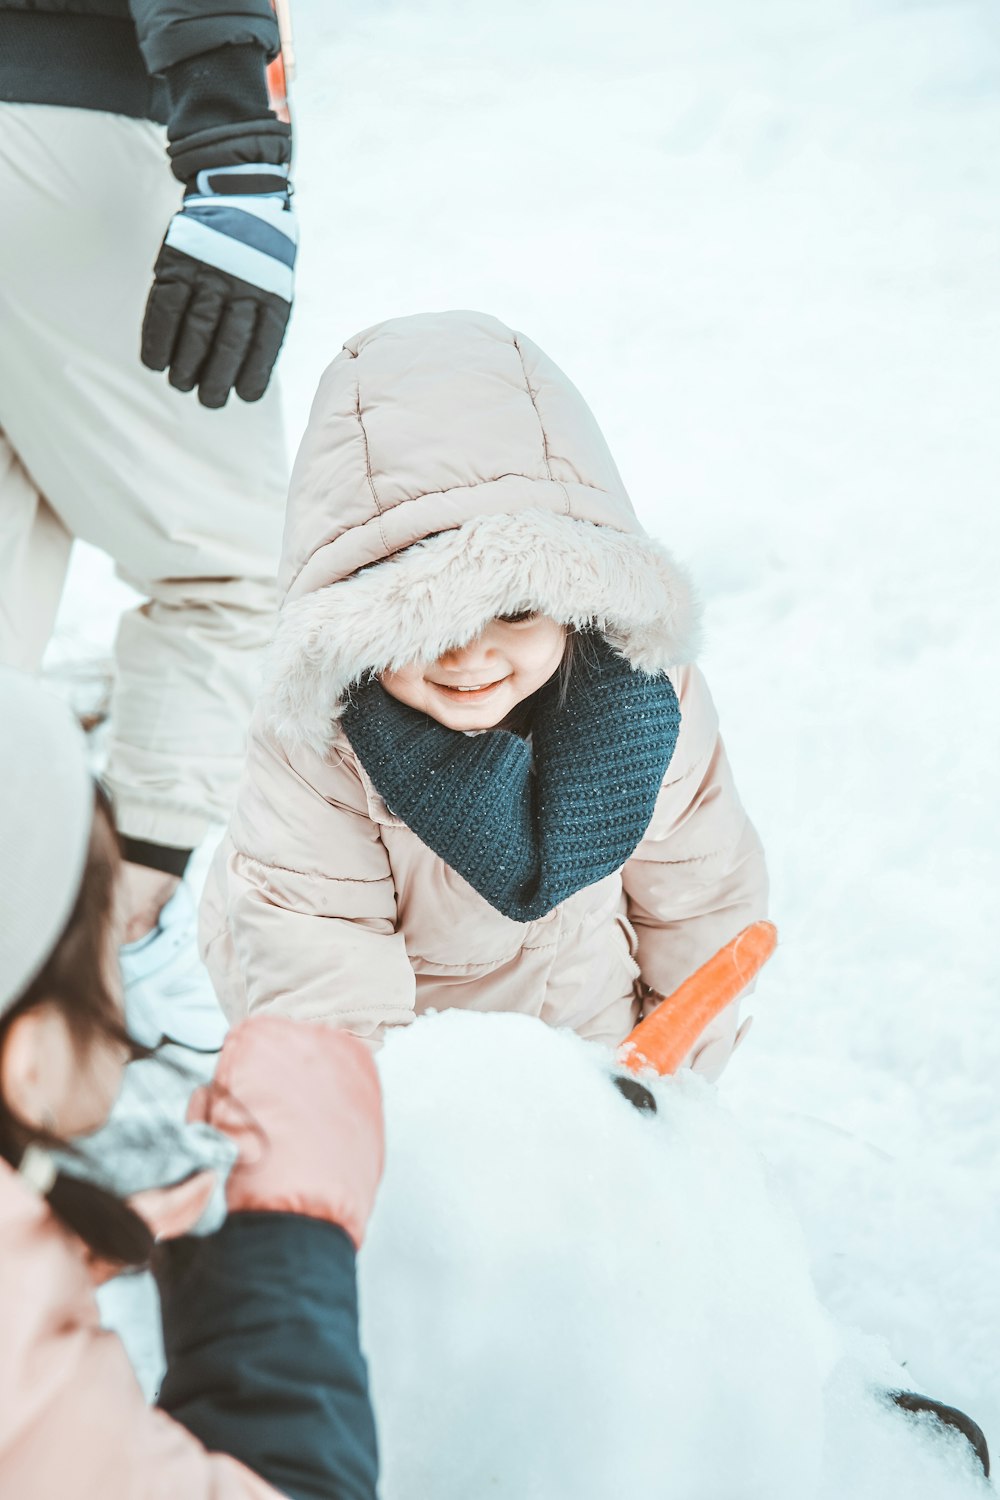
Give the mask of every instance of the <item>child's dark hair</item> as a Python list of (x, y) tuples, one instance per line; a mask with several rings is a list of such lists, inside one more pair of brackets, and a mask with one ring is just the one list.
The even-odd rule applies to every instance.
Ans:
[[(59, 1007), (82, 1059), (100, 1041), (120, 1044), (133, 1058), (149, 1054), (130, 1040), (116, 998), (109, 989), (106, 968), (116, 883), (121, 858), (109, 803), (100, 788), (95, 788), (95, 808), (88, 853), (77, 901), (55, 949), (36, 978), (0, 1022), (0, 1053), (12, 1022), (42, 1002)], [(147, 1263), (154, 1240), (148, 1226), (122, 1199), (93, 1184), (61, 1171), (46, 1196), (52, 1209), (97, 1257), (132, 1267)], [(45, 1130), (32, 1129), (19, 1119), (0, 1096), (0, 1155), (16, 1168), (28, 1146), (63, 1147), (67, 1144)]]

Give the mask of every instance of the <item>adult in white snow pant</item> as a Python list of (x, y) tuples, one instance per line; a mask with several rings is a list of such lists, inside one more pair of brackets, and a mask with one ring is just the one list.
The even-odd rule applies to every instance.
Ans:
[(208, 410), (139, 362), (139, 338), (154, 262), (183, 190), (166, 163), (164, 130), (151, 122), (89, 110), (30, 104), (0, 104), (0, 625), (0, 661), (37, 668), (53, 626), (74, 537), (103, 549), (147, 602), (123, 617), (118, 634), (107, 780), (115, 801), (119, 830), (127, 838), (186, 850), (196, 846), (212, 821), (225, 819), (243, 759), (245, 730), (255, 692), (258, 654), (271, 628), (286, 479), (279, 393), (275, 384), (252, 406), (234, 399), (222, 410)]

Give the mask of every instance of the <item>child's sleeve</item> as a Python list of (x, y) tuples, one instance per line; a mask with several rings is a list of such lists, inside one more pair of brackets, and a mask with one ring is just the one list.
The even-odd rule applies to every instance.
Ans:
[[(643, 982), (660, 996), (667, 995), (749, 923), (766, 916), (768, 883), (761, 842), (741, 803), (719, 731), (717, 714), (702, 673), (693, 666), (670, 673), (680, 700), (683, 726), (647, 833), (622, 872), (629, 917), (638, 937), (638, 958)], [(697, 1070), (717, 1077), (732, 1050), (737, 1032), (738, 1004), (732, 1005), (699, 1042), (695, 1055)]]
[(265, 1011), (341, 1025), (363, 1038), (376, 1039), (384, 1026), (408, 1023), (414, 1015), (415, 981), (402, 933), (398, 931), (394, 881), (377, 823), (370, 818), (361, 780), (348, 757), (325, 760), (306, 752), (289, 757), (263, 724), (259, 712), (251, 726), (247, 762), (230, 826), (208, 878), (201, 910), (201, 950), (224, 1009), (232, 1020)]

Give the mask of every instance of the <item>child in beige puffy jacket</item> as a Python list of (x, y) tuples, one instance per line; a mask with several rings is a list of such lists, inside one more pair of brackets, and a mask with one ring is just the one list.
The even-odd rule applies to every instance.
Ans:
[[(432, 1008), (523, 1012), (614, 1046), (659, 999), (766, 908), (766, 877), (760, 844), (737, 796), (708, 688), (694, 664), (698, 614), (684, 572), (641, 528), (594, 418), (569, 380), (529, 341), (485, 314), (449, 313), (392, 320), (352, 339), (323, 376), (292, 478), (282, 564), (284, 603), (235, 812), (209, 877), (202, 909), (202, 951), (231, 1020), (266, 1010), (334, 1023), (370, 1040)], [(710, 1077), (721, 1071), (739, 1035), (735, 1005), (702, 1037), (689, 1062)]]

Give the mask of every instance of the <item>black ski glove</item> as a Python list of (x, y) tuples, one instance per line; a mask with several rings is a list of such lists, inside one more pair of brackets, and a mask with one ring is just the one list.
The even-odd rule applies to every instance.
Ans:
[(200, 170), (179, 211), (172, 219), (157, 260), (143, 324), (141, 354), (143, 363), (153, 370), (169, 370), (169, 383), (185, 393), (197, 386), (199, 399), (205, 407), (224, 407), (232, 388), (245, 402), (259, 400), (266, 388), (284, 336), (292, 299), (297, 226), (286, 165), (250, 164)]

